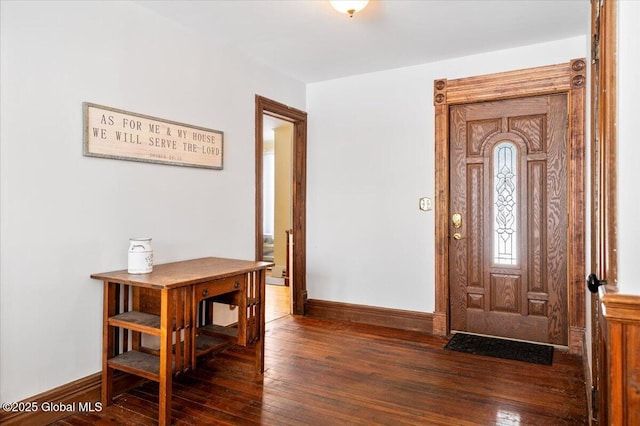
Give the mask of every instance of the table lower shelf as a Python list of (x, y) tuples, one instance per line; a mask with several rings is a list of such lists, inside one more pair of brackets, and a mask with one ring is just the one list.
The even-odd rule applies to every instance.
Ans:
[(159, 382), (160, 378), (160, 368), (159, 357), (146, 353), (132, 350), (111, 358), (107, 362), (108, 366), (111, 368), (129, 373), (149, 379), (154, 381)]
[(198, 328), (198, 332), (205, 334), (209, 336), (219, 337), (231, 341), (237, 341), (238, 335), (238, 328), (236, 327), (222, 326), (213, 324), (209, 324)]
[[(160, 381), (160, 357), (154, 354), (135, 350), (131, 350), (109, 359), (107, 362), (110, 368), (143, 377), (156, 382)], [(196, 357), (200, 357), (212, 353), (221, 351), (234, 344), (229, 338), (203, 335), (196, 336)], [(172, 373), (175, 369), (175, 362), (172, 362)]]
[(202, 335), (198, 335), (196, 339), (196, 357), (200, 357), (211, 353), (220, 351), (234, 344), (228, 339), (221, 337)]
[(160, 316), (138, 311), (130, 311), (109, 317), (108, 322), (109, 326), (119, 327), (152, 335), (160, 336)]

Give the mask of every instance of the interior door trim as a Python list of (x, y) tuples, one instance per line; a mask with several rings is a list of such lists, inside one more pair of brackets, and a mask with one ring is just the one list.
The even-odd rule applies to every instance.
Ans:
[(434, 335), (448, 335), (450, 330), (449, 293), (449, 186), (449, 106), (455, 105), (550, 94), (566, 94), (568, 105), (567, 149), (568, 153), (568, 188), (567, 279), (569, 352), (576, 354), (582, 354), (585, 329), (585, 161), (584, 150), (586, 63), (584, 57), (566, 63), (452, 80), (440, 79), (434, 81), (435, 133), (435, 306), (433, 321)]
[[(591, 59), (591, 217), (590, 225), (591, 245), (590, 272), (596, 273), (599, 279), (606, 281), (607, 285), (617, 286), (617, 149), (617, 134), (616, 130), (617, 114), (617, 30), (618, 7), (616, 1), (595, 0), (591, 2), (591, 38), (592, 42)], [(586, 368), (586, 385), (591, 394), (600, 395), (600, 401), (607, 398), (601, 387), (607, 380), (602, 376), (604, 359), (600, 348), (601, 340), (599, 323), (601, 314), (598, 294), (591, 294), (591, 369)], [(588, 398), (591, 416), (604, 424), (607, 413), (604, 405), (599, 404), (598, 399)]]
[(591, 272), (596, 272), (599, 278), (607, 281), (607, 285), (617, 285), (617, 167), (617, 135), (616, 131), (617, 105), (617, 62), (616, 58), (617, 40), (617, 2), (592, 1), (592, 34), (591, 97), (591, 171), (592, 204), (591, 209), (591, 245), (592, 249)]
[(292, 204), (294, 241), (292, 297), (293, 315), (304, 315), (304, 307), (307, 299), (306, 280), (306, 179), (307, 135), (307, 113), (259, 95), (255, 95), (255, 218), (255, 259), (260, 261), (263, 257), (263, 118), (264, 113), (292, 123), (294, 127), (293, 136)]

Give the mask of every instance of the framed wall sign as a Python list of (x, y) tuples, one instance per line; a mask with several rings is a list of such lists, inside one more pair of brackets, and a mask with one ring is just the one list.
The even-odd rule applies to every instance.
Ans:
[(84, 120), (84, 144), (83, 155), (87, 156), (173, 165), (214, 169), (222, 170), (223, 166), (223, 132), (134, 113), (85, 102), (83, 106)]

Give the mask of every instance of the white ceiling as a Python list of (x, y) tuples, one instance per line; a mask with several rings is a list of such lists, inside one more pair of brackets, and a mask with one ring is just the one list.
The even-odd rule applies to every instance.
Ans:
[(461, 56), (566, 38), (588, 34), (589, 0), (372, 0), (366, 8), (351, 18), (334, 10), (327, 0), (245, 0), (155, 1), (137, 0), (139, 4), (189, 28), (213, 45), (225, 47), (306, 83), (419, 64)]

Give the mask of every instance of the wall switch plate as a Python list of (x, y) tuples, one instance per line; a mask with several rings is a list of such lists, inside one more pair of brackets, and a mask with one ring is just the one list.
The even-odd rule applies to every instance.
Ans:
[(432, 209), (432, 202), (431, 198), (425, 197), (419, 199), (419, 206), (420, 210), (427, 211), (433, 210)]

